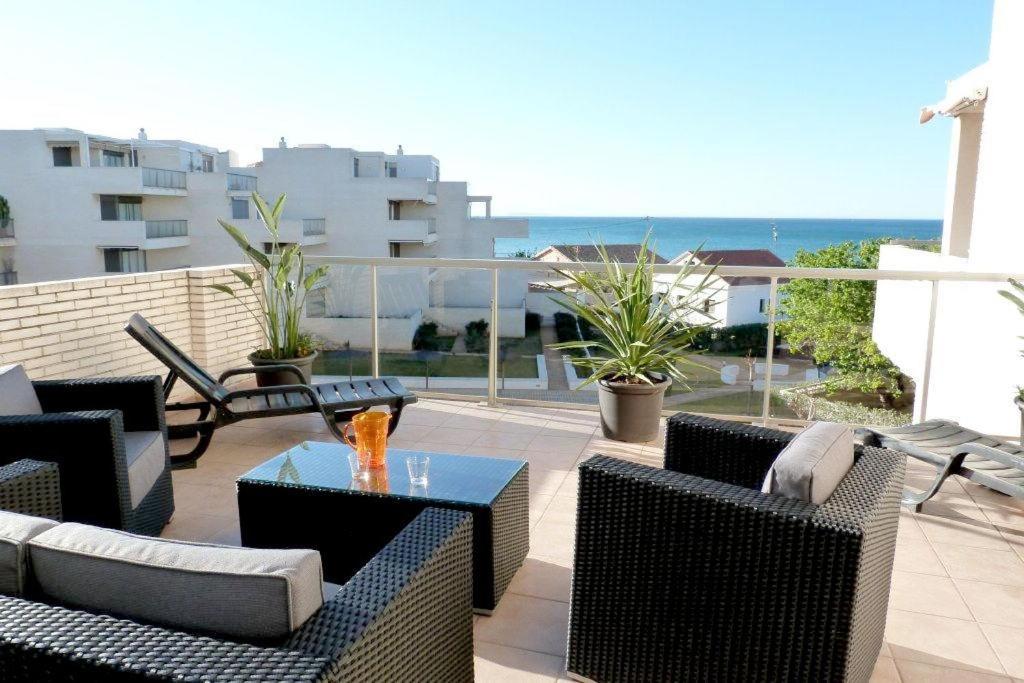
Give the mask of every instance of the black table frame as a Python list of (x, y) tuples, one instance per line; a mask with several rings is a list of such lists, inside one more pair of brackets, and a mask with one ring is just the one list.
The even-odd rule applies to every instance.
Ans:
[(522, 466), (489, 505), (361, 491), (261, 479), (240, 478), (237, 482), (240, 529), (242, 546), (267, 548), (313, 548), (321, 553), (325, 581), (344, 584), (392, 538), (426, 507), (469, 511), (473, 516), (474, 610), (484, 614), (492, 613), (529, 551), (529, 465), (522, 460)]

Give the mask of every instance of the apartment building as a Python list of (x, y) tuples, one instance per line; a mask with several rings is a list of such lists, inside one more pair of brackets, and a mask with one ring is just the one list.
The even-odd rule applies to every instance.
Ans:
[[(281, 242), (301, 244), (308, 255), (410, 256), (492, 258), (495, 238), (527, 236), (528, 222), (491, 218), (490, 197), (469, 195), (466, 182), (441, 182), (439, 160), (429, 155), (388, 154), (319, 145), (279, 146), (263, 149), (263, 160), (251, 167), (239, 168), (236, 153), (184, 141), (149, 139), (142, 129), (135, 139), (120, 139), (64, 128), (0, 131), (0, 193), (10, 207), (0, 231), (0, 284), (225, 264), (239, 261), (238, 248), (217, 223), (221, 217), (243, 229), (255, 245), (269, 240), (250, 198), (254, 189), (271, 201), (284, 192), (289, 196), (280, 224)], [(489, 291), (484, 271), (440, 275), (426, 272), (381, 278), (381, 316), (398, 317), (434, 310), (453, 326), (488, 309)], [(325, 317), (361, 317), (368, 314), (366, 297), (353, 297), (351, 277), (336, 272), (317, 303)]]

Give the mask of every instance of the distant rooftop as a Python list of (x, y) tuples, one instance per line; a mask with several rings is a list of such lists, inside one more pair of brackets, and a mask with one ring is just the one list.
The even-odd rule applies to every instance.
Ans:
[[(592, 244), (562, 244), (558, 245), (551, 245), (541, 250), (534, 256), (534, 260), (540, 260), (549, 255), (559, 255), (568, 260), (579, 262), (598, 262), (602, 259), (597, 247)], [(641, 244), (609, 244), (603, 246), (611, 259), (618, 262), (635, 262), (641, 249)], [(648, 250), (650, 261), (656, 264), (669, 264), (667, 260), (652, 250)]]
[[(700, 250), (692, 252), (695, 259), (704, 265), (775, 267), (785, 267), (785, 262), (771, 251), (766, 249), (738, 249), (736, 250)], [(720, 278), (732, 286), (764, 284), (770, 283), (770, 278), (764, 277), (734, 276), (723, 276)], [(677, 262), (685, 258), (684, 254), (673, 260)]]

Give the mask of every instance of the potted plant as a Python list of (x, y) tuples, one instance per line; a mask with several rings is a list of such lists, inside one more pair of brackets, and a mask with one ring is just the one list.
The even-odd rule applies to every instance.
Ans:
[(590, 326), (595, 338), (555, 343), (551, 348), (564, 350), (577, 349), (586, 351), (585, 357), (572, 357), (570, 362), (590, 373), (579, 389), (597, 382), (603, 434), (608, 438), (631, 442), (650, 441), (657, 437), (665, 392), (674, 380), (685, 384), (684, 367), (697, 365), (687, 357), (693, 338), (713, 322), (704, 309), (711, 272), (701, 277), (694, 272), (696, 265), (690, 256), (679, 266), (680, 270), (671, 280), (657, 282), (648, 249), (649, 233), (638, 250), (635, 268), (624, 266), (610, 258), (603, 244), (596, 244), (604, 268), (600, 271), (554, 271), (568, 283), (556, 287), (564, 296), (551, 299)]
[[(1014, 304), (1022, 315), (1024, 315), (1024, 284), (1016, 280), (1011, 278), (1009, 282), (1013, 290), (1000, 290), (999, 293)], [(1024, 441), (1024, 387), (1018, 387), (1014, 402), (1021, 414), (1021, 437), (1023, 443)], [(1024, 350), (1022, 350), (1020, 355), (1024, 356)]]
[[(298, 368), (307, 384), (311, 382), (312, 364), (317, 354), (310, 336), (300, 331), (299, 325), (304, 307), (307, 292), (323, 280), (328, 270), (328, 266), (318, 266), (307, 271), (302, 250), (297, 244), (281, 245), (279, 239), (279, 221), (287, 195), (280, 195), (272, 209), (257, 192), (252, 192), (252, 200), (270, 236), (270, 253), (264, 253), (251, 245), (243, 230), (219, 218), (219, 223), (241, 248), (246, 258), (252, 264), (252, 273), (242, 270), (231, 270), (241, 285), (255, 294), (256, 308), (230, 285), (218, 284), (209, 286), (233, 297), (245, 306), (258, 322), (267, 345), (249, 355), (249, 360), (256, 366), (288, 364)], [(271, 386), (297, 383), (294, 372), (283, 370), (257, 373), (258, 386)]]

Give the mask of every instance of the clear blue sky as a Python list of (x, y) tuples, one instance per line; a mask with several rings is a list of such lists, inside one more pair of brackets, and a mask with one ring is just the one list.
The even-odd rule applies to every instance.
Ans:
[(144, 125), (153, 137), (181, 138), (235, 150), (249, 163), (283, 134), (291, 143), (316, 142), (390, 152), (400, 142), (408, 152), (439, 156), (444, 180), (470, 180), (472, 192), (495, 194), (495, 210), (505, 214), (717, 216), (938, 217), (942, 211), (949, 133), (948, 120), (917, 124), (918, 108), (943, 97), (945, 82), (987, 58), (992, 0), (731, 1), (711, 0), (656, 3), (552, 2), (294, 2), (278, 3), (173, 0), (169, 2), (22, 2), (5, 4), (0, 56), (0, 128), (66, 126), (127, 138)]

